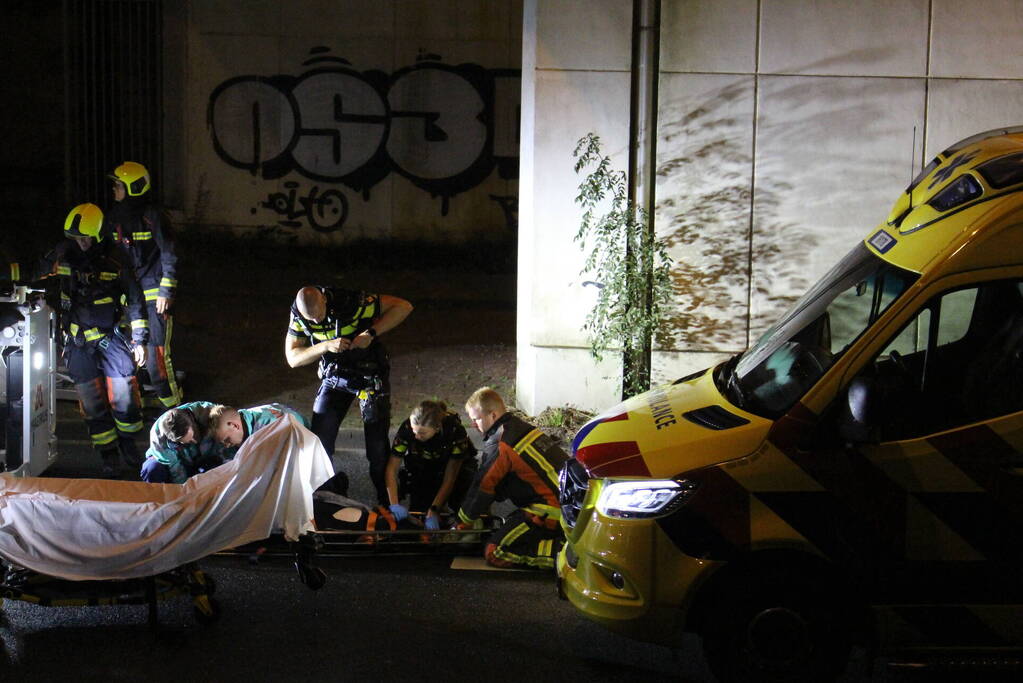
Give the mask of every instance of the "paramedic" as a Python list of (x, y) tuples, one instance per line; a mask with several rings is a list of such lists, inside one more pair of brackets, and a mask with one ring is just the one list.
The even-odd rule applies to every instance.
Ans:
[(213, 437), (209, 429), (210, 412), (217, 404), (206, 401), (195, 401), (180, 405), (165, 412), (154, 422), (150, 430), (150, 443), (140, 475), (141, 480), (151, 483), (182, 483), (190, 477), (222, 462), (230, 456)]
[(290, 414), (304, 427), (308, 428), (308, 423), (305, 418), (290, 407), (277, 403), (274, 403), (250, 408), (238, 409), (224, 405), (215, 406), (209, 413), (209, 430), (215, 442), (226, 449), (232, 449), (232, 456), (246, 439), (261, 428), (270, 424), (286, 414)]
[(299, 291), (291, 308), (289, 325), (285, 341), (285, 356), (290, 367), (294, 368), (318, 362), (318, 373), (321, 383), (314, 402), (311, 430), (317, 435), (329, 457), (333, 454), (339, 428), (353, 401), (358, 397), (364, 429), (365, 445), (371, 480), (375, 488), (379, 504), (387, 506), (389, 501), (385, 480), (385, 472), (389, 450), (390, 405), (389, 360), (386, 349), (377, 337), (399, 325), (412, 312), (412, 304), (398, 297), (328, 287), (306, 286)]
[[(398, 522), (408, 516), (408, 509), (426, 512), (425, 525), (428, 530), (439, 530), (439, 513), (449, 502), (457, 509), (464, 497), (477, 469), (476, 452), (456, 412), (449, 411), (443, 402), (424, 400), (412, 412), (410, 417), (401, 424), (393, 440), (386, 471), (386, 483), (390, 503), (389, 508)], [(409, 497), (409, 509), (399, 503), (406, 492)]]
[(472, 394), (465, 407), (470, 420), (484, 437), (480, 467), (467, 498), (459, 510), (460, 528), (479, 528), (479, 518), (489, 511), (492, 501), (510, 500), (518, 509), (508, 515), (504, 524), (491, 535), (485, 547), (485, 560), (493, 566), (553, 568), (556, 555), (563, 541), (560, 524), (558, 473), (568, 457), (546, 434), (509, 412), (501, 396), (490, 387), (482, 387)]

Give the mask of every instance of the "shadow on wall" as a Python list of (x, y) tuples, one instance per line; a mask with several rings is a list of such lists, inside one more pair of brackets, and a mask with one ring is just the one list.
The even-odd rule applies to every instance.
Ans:
[[(752, 79), (745, 79), (715, 91), (694, 106), (691, 101), (663, 103), (660, 127), (658, 181), (657, 228), (675, 260), (672, 270), (675, 310), (663, 320), (671, 350), (733, 352), (744, 350), (761, 325), (751, 324), (750, 301), (757, 298), (759, 310), (775, 312), (790, 305), (808, 287), (805, 256), (818, 245), (811, 229), (781, 220), (782, 197), (795, 191), (793, 185), (776, 177), (757, 175), (755, 187), (757, 235), (751, 235), (751, 176), (753, 160), (749, 131), (750, 119), (741, 115), (742, 98), (751, 98)], [(752, 264), (759, 271), (754, 289), (750, 290)], [(791, 244), (800, 244), (798, 252), (791, 249)]]

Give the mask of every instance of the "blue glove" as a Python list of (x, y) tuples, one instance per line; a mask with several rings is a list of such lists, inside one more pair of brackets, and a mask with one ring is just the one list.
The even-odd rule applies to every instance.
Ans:
[(389, 509), (396, 522), (400, 522), (404, 520), (408, 517), (408, 509), (400, 503), (397, 503), (389, 505)]
[(425, 522), (425, 528), (431, 531), (435, 531), (439, 530), (440, 519), (438, 515), (431, 515), (426, 517)]

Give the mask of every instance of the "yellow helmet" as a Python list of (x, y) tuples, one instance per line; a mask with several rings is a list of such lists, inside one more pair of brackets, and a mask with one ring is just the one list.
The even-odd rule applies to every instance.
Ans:
[(109, 177), (124, 183), (128, 196), (134, 197), (142, 195), (150, 189), (150, 177), (148, 171), (142, 164), (130, 161), (126, 161), (117, 167)]
[(97, 205), (90, 203), (85, 203), (77, 206), (68, 214), (64, 226), (65, 235), (69, 237), (91, 237), (98, 242), (102, 239), (101, 232), (103, 221), (103, 212)]

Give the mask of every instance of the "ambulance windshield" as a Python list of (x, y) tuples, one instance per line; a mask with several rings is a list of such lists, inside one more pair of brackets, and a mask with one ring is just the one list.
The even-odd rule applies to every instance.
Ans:
[(729, 399), (742, 409), (771, 418), (778, 417), (790, 408), (826, 371), (909, 287), (919, 276), (878, 258), (860, 243), (813, 287), (737, 361), (724, 378)]

